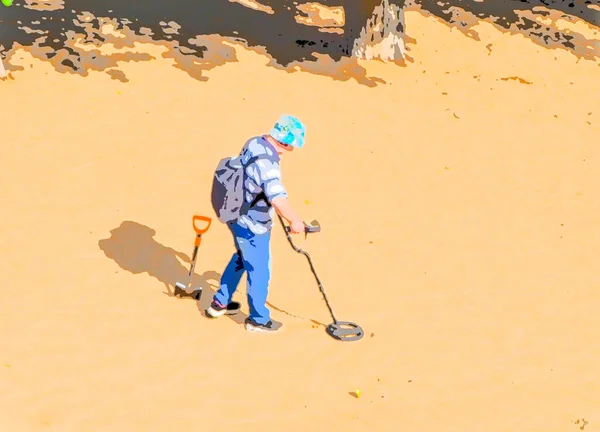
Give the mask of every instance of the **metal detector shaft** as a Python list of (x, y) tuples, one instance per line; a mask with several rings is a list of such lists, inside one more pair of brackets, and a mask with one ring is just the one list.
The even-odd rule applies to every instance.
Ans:
[[(283, 220), (278, 213), (278, 217), (280, 221), (288, 240), (292, 247), (296, 252), (304, 254), (307, 258), (313, 274), (314, 275), (320, 290), (334, 322), (337, 326), (338, 322), (335, 317), (321, 283), (317, 275), (309, 255), (307, 252), (295, 246), (291, 238), (288, 227), (284, 224)], [(306, 227), (305, 231), (306, 233), (313, 232), (310, 227)]]

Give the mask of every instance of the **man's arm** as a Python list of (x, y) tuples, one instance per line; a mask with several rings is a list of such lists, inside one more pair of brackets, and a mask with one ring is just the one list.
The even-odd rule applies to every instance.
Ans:
[(287, 192), (281, 180), (281, 174), (279, 168), (274, 164), (269, 161), (260, 161), (257, 165), (262, 188), (268, 200), (273, 206), (277, 213), (291, 225), (293, 224), (297, 227), (303, 223), (292, 208), (287, 196)]
[(290, 225), (295, 222), (302, 221), (301, 220), (292, 208), (290, 203), (287, 197), (280, 197), (270, 201), (277, 212), (283, 219), (287, 220)]

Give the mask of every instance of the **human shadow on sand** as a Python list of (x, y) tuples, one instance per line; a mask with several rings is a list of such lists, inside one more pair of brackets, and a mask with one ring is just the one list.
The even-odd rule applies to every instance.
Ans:
[[(221, 276), (218, 272), (210, 270), (199, 274), (193, 273), (190, 292), (183, 292), (174, 286), (178, 281), (187, 284), (189, 277), (189, 267), (191, 260), (189, 256), (172, 248), (163, 245), (155, 240), (156, 231), (148, 226), (132, 221), (123, 221), (119, 227), (110, 231), (110, 238), (99, 240), (98, 245), (105, 255), (117, 263), (121, 268), (134, 274), (146, 273), (166, 286), (166, 296), (196, 301), (198, 308), (204, 315), (218, 286)], [(246, 317), (241, 311), (235, 315), (226, 315), (240, 325)], [(188, 264), (187, 269), (180, 261)]]
[[(221, 274), (213, 270), (206, 271), (200, 274), (193, 273), (191, 287), (196, 288), (188, 292), (182, 292), (175, 287), (176, 282), (187, 284), (189, 277), (189, 267), (191, 260), (189, 256), (172, 248), (163, 245), (155, 240), (156, 231), (148, 226), (132, 221), (123, 221), (119, 227), (110, 231), (110, 238), (99, 240), (98, 245), (105, 255), (117, 263), (121, 268), (134, 274), (146, 273), (166, 286), (166, 296), (196, 301), (199, 311), (204, 315), (217, 289), (221, 278)], [(243, 324), (247, 315), (241, 311), (234, 315), (225, 315), (238, 324)], [(290, 316), (306, 320), (306, 318), (292, 314), (270, 303), (266, 303), (270, 308)], [(310, 319), (313, 324), (325, 326), (323, 323)], [(187, 269), (181, 262), (188, 264)], [(200, 299), (196, 298), (200, 292)]]

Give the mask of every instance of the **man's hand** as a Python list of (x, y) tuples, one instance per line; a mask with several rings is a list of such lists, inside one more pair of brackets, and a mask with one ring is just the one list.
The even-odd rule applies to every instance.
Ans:
[(298, 219), (293, 221), (290, 226), (290, 232), (294, 234), (302, 233), (305, 232), (305, 226), (304, 222)]
[(305, 232), (305, 224), (297, 215), (292, 209), (290, 204), (287, 198), (278, 198), (271, 201), (274, 207), (278, 214), (288, 221), (291, 233), (296, 234)]

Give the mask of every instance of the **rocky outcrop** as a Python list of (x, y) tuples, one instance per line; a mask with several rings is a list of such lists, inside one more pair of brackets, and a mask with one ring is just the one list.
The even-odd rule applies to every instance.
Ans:
[(353, 43), (352, 55), (358, 58), (367, 59), (379, 59), (385, 61), (400, 61), (404, 59), (405, 53), (405, 43), (404, 38), (405, 26), (403, 2), (395, 2), (392, 0), (383, 0), (382, 3), (375, 8), (372, 14), (368, 19), (359, 36)]
[(471, 38), (480, 40), (475, 27), (482, 21), (488, 22), (501, 31), (525, 37), (534, 43), (548, 49), (557, 49), (567, 51), (579, 58), (597, 61), (600, 57), (600, 8), (595, 0), (566, 1), (558, 0), (406, 0), (405, 10), (414, 10), (427, 16), (436, 17)]
[(131, 35), (133, 40), (145, 39), (174, 45), (187, 55), (203, 58), (206, 48), (192, 43), (200, 36), (218, 36), (242, 41), (248, 46), (262, 49), (282, 66), (307, 60), (315, 60), (323, 54), (336, 61), (344, 57), (396, 59), (404, 55), (402, 37), (404, 27), (401, 0), (323, 0), (319, 1), (271, 0), (212, 0), (208, 2), (177, 0), (148, 4), (142, 7), (140, 3), (117, 0), (57, 0), (37, 2), (25, 0), (6, 9), (0, 17), (0, 53), (4, 56), (15, 46), (34, 46), (49, 59), (61, 58), (59, 68), (66, 68), (78, 73), (82, 67), (81, 52), (74, 47), (73, 40), (83, 38), (82, 43), (99, 46), (109, 37), (100, 30), (107, 22), (113, 23), (116, 31)]

